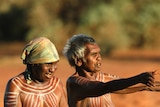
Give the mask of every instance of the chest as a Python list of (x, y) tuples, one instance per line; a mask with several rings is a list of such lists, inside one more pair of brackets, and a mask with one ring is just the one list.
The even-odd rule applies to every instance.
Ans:
[(77, 104), (78, 106), (79, 107), (114, 107), (114, 106), (112, 102), (110, 94), (106, 94), (98, 97), (94, 97), (86, 98), (80, 101), (79, 100)]
[(36, 86), (27, 84), (17, 79), (18, 80), (15, 80), (16, 85), (19, 90), (19, 99), (20, 99), (23, 106), (24, 107), (58, 107), (59, 104), (58, 103), (60, 100), (61, 93), (59, 88), (59, 81), (58, 79), (52, 80), (47, 84), (43, 86)]
[(42, 90), (44, 91), (40, 90), (37, 90), (33, 91), (33, 89), (31, 93), (31, 91), (22, 91), (20, 94), (20, 98), (23, 105), (25, 105), (25, 107), (58, 107), (59, 104), (58, 103), (60, 99), (58, 98), (60, 98), (60, 94), (57, 89), (53, 90), (52, 89), (50, 90)]

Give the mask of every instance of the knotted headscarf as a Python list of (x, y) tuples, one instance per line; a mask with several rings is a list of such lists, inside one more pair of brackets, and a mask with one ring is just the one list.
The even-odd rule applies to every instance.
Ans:
[(55, 62), (59, 60), (59, 56), (57, 50), (55, 46), (48, 38), (44, 37), (39, 37), (37, 38), (32, 40), (27, 44), (26, 45), (23, 50), (21, 57), (21, 60), (22, 58), (24, 64), (33, 64), (46, 63)]

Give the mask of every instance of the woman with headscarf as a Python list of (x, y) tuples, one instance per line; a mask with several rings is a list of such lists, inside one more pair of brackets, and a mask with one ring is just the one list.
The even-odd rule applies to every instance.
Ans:
[(57, 69), (57, 64), (59, 60), (59, 56), (55, 46), (48, 38), (43, 37), (39, 37), (30, 41), (24, 48), (22, 53), (21, 58), (26, 66), (26, 70), (20, 74), (10, 79), (7, 84), (5, 93), (4, 98), (4, 107), (68, 107), (65, 90), (59, 78), (54, 76), (54, 73)]

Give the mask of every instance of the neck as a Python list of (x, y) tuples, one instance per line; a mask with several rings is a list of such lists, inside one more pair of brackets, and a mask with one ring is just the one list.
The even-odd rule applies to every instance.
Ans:
[(35, 86), (43, 86), (49, 84), (49, 81), (43, 81), (43, 82), (36, 80), (34, 80), (34, 82), (33, 80), (31, 84)]
[(89, 72), (83, 69), (77, 67), (76, 70), (79, 76), (82, 76), (87, 78), (91, 80), (95, 80), (97, 73), (98, 72)]

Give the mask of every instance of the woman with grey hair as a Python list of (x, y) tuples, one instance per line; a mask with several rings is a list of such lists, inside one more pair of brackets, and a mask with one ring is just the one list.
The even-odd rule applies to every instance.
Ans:
[[(79, 35), (75, 35), (68, 40), (64, 48), (63, 53), (66, 57), (67, 58), (70, 65), (75, 68), (75, 73), (68, 78), (67, 83), (67, 90), (69, 107), (114, 107), (114, 106), (111, 99), (110, 93), (129, 93), (150, 89), (147, 87), (153, 86), (154, 82), (154, 78), (155, 72), (145, 72), (135, 76), (127, 78), (120, 78), (117, 76), (101, 72), (101, 61), (100, 48), (97, 44), (95, 40), (90, 36), (89, 36), (82, 34), (77, 34)], [(141, 82), (141, 85), (137, 87), (130, 87), (137, 84)]]
[(54, 74), (57, 69), (57, 65), (59, 61), (59, 56), (55, 46), (48, 38), (43, 37), (39, 37), (32, 40), (28, 43), (26, 45), (23, 50), (21, 57), (21, 58), (26, 66), (26, 70), (20, 74), (10, 79), (7, 84), (4, 99), (4, 107), (68, 107), (67, 98), (65, 90), (59, 78), (54, 76)]

